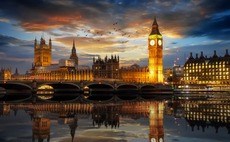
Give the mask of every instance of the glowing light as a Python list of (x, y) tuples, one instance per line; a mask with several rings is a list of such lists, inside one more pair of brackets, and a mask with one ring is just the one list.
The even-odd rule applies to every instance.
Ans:
[(150, 35), (149, 38), (150, 39), (162, 38), (162, 36), (160, 35)]

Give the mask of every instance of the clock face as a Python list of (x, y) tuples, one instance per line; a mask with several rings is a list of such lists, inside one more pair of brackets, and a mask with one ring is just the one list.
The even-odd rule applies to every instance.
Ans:
[(156, 142), (156, 139), (155, 138), (151, 138), (151, 142)]
[(161, 138), (160, 137), (159, 142), (163, 142), (163, 139)]
[(150, 44), (152, 47), (155, 43), (155, 41), (154, 40), (150, 40)]
[(162, 41), (160, 40), (158, 40), (158, 45), (162, 46), (160, 45), (162, 45)]

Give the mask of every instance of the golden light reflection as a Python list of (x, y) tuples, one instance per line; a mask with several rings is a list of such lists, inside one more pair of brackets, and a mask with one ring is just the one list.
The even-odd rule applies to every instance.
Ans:
[(47, 100), (47, 99), (51, 99), (53, 97), (54, 93), (54, 88), (52, 86), (48, 85), (43, 85), (39, 87), (37, 91), (37, 94), (39, 98)]

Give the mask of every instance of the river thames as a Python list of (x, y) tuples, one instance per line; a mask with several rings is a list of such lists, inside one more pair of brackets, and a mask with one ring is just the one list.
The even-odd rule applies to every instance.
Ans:
[(87, 101), (51, 102), (47, 101), (32, 103), (27, 101), (23, 102), (1, 102), (0, 116), (0, 142), (29, 142), (33, 141), (68, 142), (140, 142), (164, 142), (185, 142), (228, 142), (230, 138), (230, 97), (219, 97), (191, 98), (180, 99), (173, 97), (167, 100), (163, 99), (162, 100), (146, 99), (141, 98), (132, 100), (100, 101)]

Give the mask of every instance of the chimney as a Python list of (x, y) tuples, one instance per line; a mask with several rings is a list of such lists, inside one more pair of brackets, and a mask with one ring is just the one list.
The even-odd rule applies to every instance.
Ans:
[(201, 51), (201, 55), (200, 58), (204, 58), (203, 53), (203, 51)]
[(192, 52), (190, 52), (190, 56), (189, 59), (194, 59), (192, 55)]
[(229, 56), (228, 49), (226, 49), (226, 52), (225, 57), (228, 57)]

